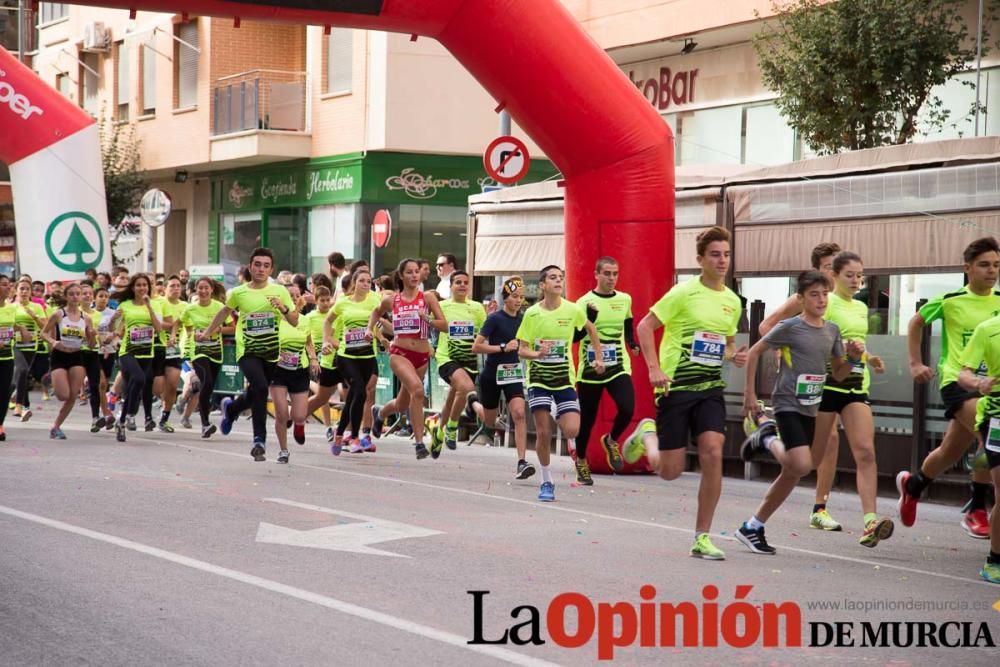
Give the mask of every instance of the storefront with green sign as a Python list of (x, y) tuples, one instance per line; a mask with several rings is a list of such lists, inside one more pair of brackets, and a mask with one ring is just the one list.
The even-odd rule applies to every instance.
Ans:
[[(327, 270), (326, 255), (336, 250), (351, 258), (370, 258), (371, 220), (378, 209), (387, 209), (392, 219), (392, 235), (386, 248), (375, 250), (375, 273), (387, 272), (403, 257), (422, 257), (433, 261), (439, 253), (452, 253), (465, 265), (467, 198), (495, 183), (487, 177), (479, 157), (376, 152), (368, 152), (285, 163), (218, 174), (212, 178), (208, 260), (226, 265), (226, 274), (235, 274), (236, 267), (246, 263), (249, 252), (258, 245), (270, 246), (275, 252), (276, 269), (307, 273)], [(549, 162), (536, 159), (525, 183), (550, 178), (556, 172)]]

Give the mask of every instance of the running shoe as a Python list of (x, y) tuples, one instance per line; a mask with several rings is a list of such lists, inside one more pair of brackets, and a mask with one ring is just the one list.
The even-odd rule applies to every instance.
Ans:
[(457, 446), (458, 431), (457, 427), (453, 429), (446, 425), (443, 432), (444, 438), (444, 444), (451, 450), (456, 450)]
[(980, 573), (982, 578), (991, 583), (1000, 584), (1000, 564), (994, 563), (986, 562), (983, 567)]
[(192, 429), (193, 427), (190, 417), (182, 416), (181, 423), (182, 427), (186, 429)]
[(305, 441), (305, 423), (300, 423), (298, 424), (294, 424), (293, 429), (293, 437), (296, 443), (300, 445), (304, 445)]
[(430, 436), (431, 442), (431, 448), (432, 452), (436, 447), (439, 453), (444, 439), (444, 432), (441, 426), (433, 423), (429, 418), (425, 422), (425, 432)]
[(125, 442), (126, 440), (125, 428), (123, 422), (120, 420), (116, 426), (116, 440), (119, 442)]
[(21, 406), (15, 404), (13, 409), (12, 416), (20, 419), (23, 414), (23, 410)]
[(896, 486), (900, 496), (897, 507), (902, 524), (907, 527), (911, 527), (915, 522), (918, 500), (912, 496), (907, 492), (907, 483), (911, 475), (908, 471), (900, 471), (896, 477)]
[(281, 449), (276, 462), (279, 464), (287, 464), (289, 461), (289, 451), (286, 449)]
[(515, 478), (519, 480), (524, 480), (534, 475), (536, 471), (533, 465), (523, 460), (519, 460), (516, 470)]
[(555, 502), (554, 487), (554, 482), (543, 482), (540, 486), (540, 490), (538, 496), (538, 500), (544, 502)]
[(335, 437), (335, 432), (332, 426), (328, 426), (326, 430), (326, 438), (327, 442), (332, 442)]
[(826, 531), (841, 531), (843, 526), (831, 516), (825, 508), (811, 514), (809, 524), (810, 528), (819, 529)]
[(213, 424), (209, 424), (202, 427), (201, 437), (206, 439), (210, 437), (216, 432), (216, 426)]
[(186, 406), (187, 400), (183, 394), (177, 399), (174, 408), (174, 410), (180, 413), (183, 413)]
[(126, 417), (125, 426), (128, 431), (136, 431), (137, 427), (135, 421), (135, 417), (132, 415)]
[(990, 525), (989, 516), (984, 509), (977, 509), (964, 514), (961, 523), (962, 526), (971, 537), (978, 539), (990, 539)]
[(229, 435), (236, 418), (229, 416), (230, 412), (230, 408), (233, 402), (233, 398), (227, 397), (221, 401), (221, 410), (222, 418), (220, 424), (220, 430), (223, 435)]
[[(175, 429), (169, 423), (165, 422), (161, 422), (158, 427), (161, 432), (170, 433), (174, 433)], [(147, 431), (148, 429), (148, 422), (147, 424)]]
[(286, 420), (286, 430), (292, 428), (293, 426), (293, 420), (289, 418), (289, 419)]
[(369, 433), (364, 433), (360, 439), (360, 441), (362, 448), (365, 453), (376, 453), (376, 445)]
[(340, 456), (342, 449), (342, 442), (340, 438), (335, 438), (330, 444), (330, 451), (333, 456)]
[(156, 422), (151, 417), (147, 417), (144, 424), (144, 428), (146, 432), (151, 432), (155, 430), (157, 426)]
[(6, 439), (6, 434), (3, 426), (0, 426), (0, 441), (5, 441)]
[(415, 454), (417, 461), (425, 458), (430, 454), (426, 446), (423, 442), (419, 442), (415, 444)]
[(713, 544), (708, 533), (701, 533), (696, 538), (693, 545), (690, 550), (691, 557), (701, 558), (707, 560), (725, 560), (725, 553)]
[(21, 417), (21, 423), (29, 421), (33, 414), (30, 408), (27, 408), (23, 410)]
[(464, 415), (471, 421), (476, 422), (478, 418), (473, 406), (473, 404), (479, 400), (477, 394), (474, 392), (470, 392), (466, 398), (466, 405), (464, 411)]
[(768, 420), (758, 424), (758, 428), (747, 437), (742, 444), (740, 450), (740, 457), (745, 462), (751, 461), (755, 455), (768, 451), (765, 446), (765, 439), (777, 436), (777, 428), (774, 420)]
[(765, 538), (764, 526), (753, 531), (744, 522), (735, 533), (736, 538), (752, 552), (760, 554), (771, 555), (776, 554), (776, 549), (768, 544)]
[(587, 486), (591, 486), (594, 484), (588, 462), (582, 459), (578, 459), (575, 463), (575, 466), (578, 484)]
[(435, 459), (439, 458), (442, 450), (442, 439), (439, 437), (434, 437), (432, 434), (430, 452), (432, 458)]
[(894, 531), (894, 524), (892, 520), (888, 518), (880, 518), (869, 521), (866, 525), (862, 536), (859, 540), (860, 545), (870, 548), (874, 548), (880, 541), (885, 540), (891, 537)]
[(64, 433), (61, 429), (57, 427), (50, 428), (50, 439), (64, 440), (68, 439)]
[(96, 433), (100, 431), (103, 427), (105, 422), (103, 418), (94, 418), (92, 422), (90, 430), (91, 433)]
[(355, 439), (350, 441), (351, 443), (349, 450), (349, 453), (354, 454), (358, 454), (363, 453), (363, 449), (361, 445), (359, 440)]
[(654, 420), (649, 418), (643, 418), (637, 425), (635, 429), (626, 439), (623, 454), (624, 461), (630, 464), (636, 463), (645, 453), (644, 436), (649, 433), (656, 434), (656, 425)]
[(374, 404), (371, 409), (372, 415), (372, 435), (377, 439), (381, 438), (384, 424), (381, 415), (381, 408)]
[(259, 462), (266, 460), (264, 442), (255, 438), (250, 453), (254, 460), (254, 461)]
[(402, 424), (397, 430), (396, 432), (399, 437), (408, 438), (413, 436), (414, 434), (412, 427), (408, 423), (398, 420), (398, 423)]
[(118, 400), (118, 396), (112, 392), (108, 391), (106, 395), (106, 399), (107, 405), (109, 411), (114, 412)]
[(609, 467), (615, 472), (621, 472), (624, 466), (624, 462), (620, 453), (618, 444), (612, 439), (610, 434), (606, 434), (600, 438), (600, 443), (604, 451)]
[(771, 408), (766, 407), (764, 401), (757, 400), (757, 408), (752, 415), (749, 411), (744, 418), (743, 423), (744, 436), (751, 436), (758, 428), (758, 424), (766, 420), (773, 420)]
[(112, 414), (107, 416), (106, 420), (106, 424), (105, 426), (106, 430), (113, 430), (116, 424), (116, 417)]

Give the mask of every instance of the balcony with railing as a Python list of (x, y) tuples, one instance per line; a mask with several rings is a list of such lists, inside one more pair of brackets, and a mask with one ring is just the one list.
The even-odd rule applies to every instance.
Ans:
[(236, 160), (243, 164), (261, 163), (276, 159), (309, 157), (311, 145), (309, 78), (307, 73), (275, 70), (256, 69), (219, 78), (212, 87), (212, 131), (211, 160), (215, 162)]

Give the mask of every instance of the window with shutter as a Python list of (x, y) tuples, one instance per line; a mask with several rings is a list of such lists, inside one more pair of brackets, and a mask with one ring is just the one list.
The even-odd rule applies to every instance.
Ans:
[(86, 67), (81, 66), (79, 75), (82, 82), (82, 91), (81, 100), (83, 109), (95, 117), (99, 114), (99, 100), (98, 95), (99, 77), (85, 68), (89, 68), (95, 72), (99, 72), (99, 56), (95, 53), (84, 53), (82, 56), (83, 63)]
[(142, 97), (143, 115), (149, 115), (155, 114), (155, 80), (156, 58), (155, 52), (148, 48), (146, 44), (142, 44), (140, 51), (141, 55), (142, 79)]
[[(180, 42), (175, 42), (175, 84), (176, 108), (194, 107), (197, 103), (198, 62), (199, 52)], [(199, 40), (198, 25), (196, 21), (181, 24), (176, 27), (176, 34), (179, 39), (195, 47), (199, 47)]]
[(130, 81), (129, 50), (124, 41), (117, 42), (115, 51), (116, 55), (116, 90), (117, 120), (122, 121), (129, 121)]
[(335, 93), (350, 92), (352, 88), (353, 34), (353, 29), (347, 28), (333, 28), (327, 38), (326, 93)]

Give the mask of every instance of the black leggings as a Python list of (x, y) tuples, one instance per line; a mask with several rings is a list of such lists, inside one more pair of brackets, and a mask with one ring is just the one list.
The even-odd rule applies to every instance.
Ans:
[(97, 419), (100, 415), (100, 408), (102, 397), (100, 389), (102, 367), (101, 360), (102, 354), (92, 351), (84, 351), (83, 356), (89, 392), (89, 401), (92, 415), (92, 419)]
[(30, 406), (29, 386), (32, 378), (37, 381), (41, 381), (48, 369), (48, 358), (46, 354), (39, 353), (34, 350), (15, 350), (15, 362), (14, 379), (16, 390), (16, 403), (26, 408)]
[(125, 399), (122, 414), (134, 417), (138, 412), (147, 378), (152, 377), (152, 358), (137, 358), (131, 355), (121, 355), (118, 359), (120, 369), (123, 374), (126, 383), (125, 392)]
[(267, 429), (267, 405), (270, 383), (276, 367), (276, 362), (268, 361), (252, 355), (245, 355), (239, 360), (238, 364), (248, 384), (247, 388), (243, 393), (236, 397), (230, 407), (230, 414), (237, 415), (248, 408), (251, 408), (253, 436), (255, 441), (266, 441)]
[[(364, 407), (367, 395), (367, 388), (370, 378), (377, 373), (377, 362), (374, 357), (357, 359), (342, 356), (337, 359), (338, 368), (349, 385), (348, 393), (343, 409), (341, 423), (344, 423), (343, 414), (348, 415), (351, 432), (354, 437), (359, 437)], [(345, 431), (338, 424), (338, 431), (341, 435)]]
[(12, 380), (14, 373), (15, 363), (14, 359), (0, 360), (0, 426), (3, 426), (8, 410), (9, 400), (13, 390)]
[(610, 434), (616, 443), (630, 423), (634, 414), (635, 402), (634, 388), (631, 377), (627, 374), (622, 374), (606, 383), (600, 384), (578, 383), (577, 390), (580, 406), (580, 426), (576, 441), (577, 458), (585, 460), (588, 441), (597, 416), (603, 391), (606, 389), (616, 405), (617, 411)]
[(199, 383), (199, 397), (198, 404), (202, 427), (208, 427), (211, 409), (211, 400), (215, 382), (222, 365), (206, 357), (200, 357), (191, 361)]

